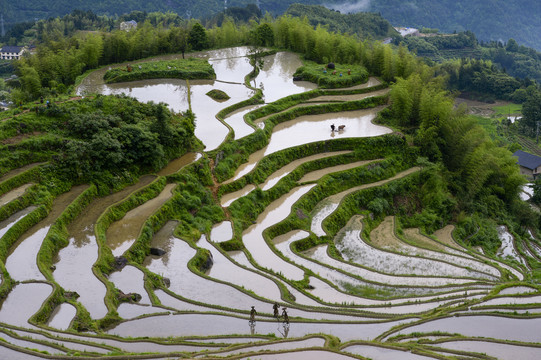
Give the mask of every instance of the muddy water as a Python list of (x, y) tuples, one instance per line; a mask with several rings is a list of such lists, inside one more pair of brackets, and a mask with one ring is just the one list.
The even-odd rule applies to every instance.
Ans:
[(246, 347), (243, 348), (219, 353), (220, 356), (227, 356), (235, 354), (239, 354), (249, 352), (271, 351), (288, 350), (293, 350), (298, 348), (317, 347), (324, 347), (325, 343), (325, 338), (310, 338), (304, 340), (292, 341), (269, 344), (256, 346)]
[[(234, 84), (199, 80), (195, 81), (190, 81), (191, 101), (191, 107), (196, 116), (196, 123), (195, 134), (205, 145), (205, 151), (210, 151), (216, 149), (223, 141), (229, 132), (229, 129), (216, 118), (216, 114), (223, 109), (234, 104), (247, 99), (254, 95), (254, 91), (248, 88), (243, 84)], [(231, 97), (227, 101), (219, 102), (212, 99), (205, 94), (214, 89), (218, 89), (223, 91)]]
[(216, 79), (222, 81), (243, 84), (245, 76), (253, 70), (252, 64), (251, 66), (248, 58), (243, 56), (247, 53), (248, 49), (244, 47), (239, 48), (223, 49), (227, 50), (220, 53), (209, 53), (209, 62), (213, 67), (216, 74)]
[[(53, 342), (57, 344), (65, 347), (71, 350), (79, 351), (96, 352), (101, 354), (105, 354), (110, 351), (100, 346), (102, 342), (101, 338), (98, 344), (94, 343), (95, 346), (69, 341), (70, 336), (66, 334), (58, 334), (65, 339), (57, 338), (52, 339), (41, 334), (37, 333), (26, 332), (26, 331), (15, 330), (16, 334), (23, 335), (29, 337), (33, 339), (40, 340), (47, 342)], [(73, 338), (78, 338), (80, 337), (73, 336)]]
[(234, 134), (234, 139), (237, 140), (252, 133), (256, 130), (244, 121), (244, 115), (262, 106), (263, 105), (253, 105), (251, 106), (245, 107), (234, 112), (227, 116), (224, 121), (233, 128)]
[[(94, 71), (85, 78), (79, 86), (76, 91), (78, 95), (82, 95), (94, 93), (100, 93), (105, 94), (108, 87), (115, 84), (104, 85), (103, 75), (109, 70), (113, 68), (126, 66), (128, 63), (133, 64), (144, 62), (164, 60), (163, 61), (182, 59), (182, 54), (170, 54), (168, 55), (163, 55), (141, 60), (128, 62), (117, 65), (107, 66)], [(191, 53), (186, 55), (186, 57), (208, 58), (219, 60), (219, 59), (240, 57), (246, 54), (249, 49), (246, 47), (239, 47), (235, 48), (230, 48)], [(233, 76), (229, 70), (229, 68), (225, 68), (229, 71), (224, 71), (225, 77), (219, 78), (218, 79), (227, 81), (233, 79), (226, 76)], [(251, 70), (251, 66), (240, 69), (241, 72), (247, 70), (246, 74)], [(216, 68), (223, 65), (228, 66), (228, 63), (219, 62)], [(239, 61), (236, 66), (242, 65), (242, 62)], [(165, 79), (157, 79), (163, 81)]]
[(521, 319), (482, 315), (480, 316), (465, 316), (445, 318), (406, 328), (396, 333), (393, 333), (392, 336), (399, 334), (410, 334), (414, 332), (432, 332), (437, 331), (461, 334), (465, 336), (475, 337), (482, 335), (483, 337), (490, 338), (528, 342), (539, 342), (541, 338), (539, 334), (539, 328), (541, 325), (541, 318), (527, 319)]
[(3, 221), (0, 222), (0, 238), (17, 222), (29, 213), (37, 208), (36, 206), (30, 206), (25, 209), (14, 214), (8, 218)]
[[(45, 351), (51, 354), (66, 355), (65, 351), (60, 350), (55, 348), (38, 343), (25, 340), (18, 339), (10, 336), (4, 333), (0, 333), (0, 338), (5, 340), (11, 344), (28, 349), (32, 349), (40, 351)], [(4, 355), (3, 359), (8, 359), (12, 360), (14, 359), (18, 359), (18, 357), (5, 357), (8, 353), (4, 353), (4, 348), (0, 348), (0, 354)], [(21, 359), (26, 359), (25, 357), (21, 357)], [(21, 355), (25, 355), (22, 352)]]
[[(308, 233), (304, 231), (293, 231), (274, 239), (276, 248), (285, 256), (290, 259), (295, 263), (299, 264), (328, 279), (335, 284), (353, 283), (368, 286), (368, 284), (363, 284), (359, 281), (322, 265), (308, 260), (294, 253), (290, 248), (290, 244), (295, 241), (307, 237)], [(409, 299), (385, 301), (367, 299), (342, 293), (333, 288), (326, 283), (316, 278), (310, 277), (310, 284), (316, 288), (309, 292), (318, 297), (323, 301), (329, 303), (344, 303), (362, 305), (373, 305), (396, 304), (407, 302)], [(437, 304), (429, 304), (420, 306), (407, 306), (401, 310), (397, 309), (398, 313), (403, 310), (405, 314), (409, 311), (426, 311), (439, 305)], [(411, 300), (420, 300), (429, 301), (438, 296), (425, 296), (421, 298), (415, 298)], [(385, 311), (394, 312), (395, 310), (386, 309)], [(449, 294), (449, 296), (454, 295), (460, 294)], [(376, 285), (370, 285), (372, 288)]]
[[(305, 350), (301, 351), (286, 352), (274, 355), (272, 354), (260, 354), (256, 355), (258, 360), (269, 360), (276, 359), (279, 355), (279, 359), (286, 360), (343, 360), (354, 359), (346, 354), (340, 354), (328, 351), (322, 350)], [(238, 360), (249, 360), (253, 357), (245, 357)]]
[[(382, 288), (376, 284), (370, 284), (362, 280), (352, 277), (320, 263), (312, 261), (293, 252), (290, 248), (290, 244), (294, 241), (304, 238), (308, 234), (305, 232), (296, 232), (294, 231), (284, 235), (282, 239), (288, 239), (276, 244), (276, 248), (287, 258), (294, 262), (295, 264), (299, 264), (331, 282), (343, 290), (359, 286), (363, 287)], [(386, 303), (382, 301), (362, 298), (341, 293), (322, 281), (318, 280), (311, 278), (310, 283), (316, 288), (309, 292), (318, 297), (323, 301), (329, 303), (349, 303), (361, 305), (381, 305)], [(375, 273), (371, 273), (365, 270), (362, 274), (373, 278), (377, 277), (381, 278), (383, 275)], [(317, 259), (331, 262), (326, 254), (324, 259)], [(408, 285), (408, 279), (404, 278), (403, 284)], [(318, 284), (318, 285), (312, 284), (312, 279)], [(417, 281), (412, 278), (412, 282)]]
[(42, 242), (46, 236), (51, 225), (66, 208), (73, 201), (89, 186), (82, 185), (73, 188), (69, 191), (58, 196), (53, 202), (53, 206), (48, 216), (29, 229), (11, 248), (5, 265), (7, 270), (13, 279), (19, 281), (35, 279), (36, 280), (45, 280), (37, 265), (36, 258), (41, 246)]
[(293, 74), (297, 69), (303, 65), (298, 55), (293, 53), (285, 52), (280, 52), (274, 55), (263, 57), (264, 65), (255, 80), (258, 87), (263, 89), (264, 99), (266, 103), (273, 102), (283, 97), (311, 90), (317, 88), (317, 84), (303, 81), (293, 81)]
[[(449, 265), (465, 268), (468, 275), (460, 275), (456, 272), (454, 276), (467, 276), (481, 279), (496, 280), (500, 277), (500, 271), (493, 266), (487, 265), (473, 259), (420, 248), (406, 243), (397, 237), (394, 231), (395, 227), (395, 218), (389, 215), (371, 234), (371, 246), (382, 248), (385, 250), (394, 250), (401, 254), (406, 254), (410, 256), (421, 257), (448, 263), (438, 266), (442, 269)], [(346, 249), (354, 253), (357, 241)], [(357, 216), (358, 226), (362, 227), (362, 221)], [(361, 240), (360, 233), (358, 239)], [(448, 277), (453, 272), (449, 272)]]
[[(241, 165), (237, 170), (232, 180), (236, 180), (251, 171), (263, 157), (273, 153), (287, 148), (318, 141), (329, 140), (335, 138), (345, 137), (349, 138), (354, 137), (369, 137), (382, 135), (393, 132), (388, 128), (373, 124), (372, 121), (377, 114), (378, 109), (365, 110), (302, 116), (290, 121), (279, 124), (274, 127), (272, 135), (268, 145), (264, 148), (251, 154), (247, 162)], [(344, 131), (331, 132), (330, 125), (334, 123), (336, 126), (341, 125), (347, 125)]]
[(32, 326), (26, 321), (39, 310), (42, 304), (52, 292), (52, 288), (50, 285), (42, 283), (27, 283), (16, 285), (10, 293), (9, 293), (0, 310), (0, 321), (8, 324), (27, 328)]
[(41, 356), (35, 356), (13, 350), (9, 348), (3, 346), (1, 340), (0, 342), (0, 353), (3, 355), (5, 359), (14, 360), (39, 360), (44, 358)]
[(250, 184), (237, 191), (225, 194), (220, 199), (222, 208), (223, 207), (227, 207), (230, 205), (236, 200), (244, 196), (245, 196), (251, 192), (257, 187), (252, 184)]
[(354, 345), (343, 348), (341, 351), (351, 353), (375, 360), (391, 360), (395, 359), (406, 360), (432, 360), (435, 358), (414, 354), (409, 352), (408, 350), (404, 351), (400, 350), (368, 345)]
[(514, 360), (518, 359), (525, 360), (535, 360), (541, 358), (541, 347), (532, 347), (517, 345), (496, 343), (494, 342), (472, 341), (449, 341), (451, 342), (438, 343), (433, 346), (462, 351), (475, 352), (485, 354), (501, 360)]
[(298, 181), (299, 183), (315, 181), (319, 180), (322, 177), (328, 174), (347, 170), (366, 165), (377, 160), (370, 160), (366, 161), (360, 161), (347, 164), (344, 164), (326, 168), (308, 173), (305, 175)]
[(342, 199), (349, 194), (364, 189), (383, 185), (391, 181), (407, 176), (414, 172), (419, 171), (419, 167), (414, 167), (399, 173), (392, 177), (377, 182), (365, 184), (352, 188), (343, 191), (327, 198), (322, 201), (315, 206), (312, 212), (312, 219), (311, 230), (318, 236), (323, 236), (327, 233), (323, 230), (322, 225), (323, 221), (331, 214), (335, 211)]
[[(194, 54), (192, 56), (209, 58), (209, 62), (214, 68), (217, 81), (209, 80), (193, 80), (189, 82), (189, 87), (186, 81), (178, 79), (155, 79), (113, 84), (103, 84), (103, 75), (109, 68), (105, 68), (94, 72), (86, 78), (77, 90), (78, 94), (94, 93), (100, 93), (105, 95), (126, 93), (142, 102), (165, 102), (171, 110), (177, 112), (186, 111), (190, 106), (196, 117), (196, 125), (195, 134), (206, 146), (205, 150), (209, 151), (218, 147), (228, 134), (229, 129), (214, 117), (220, 110), (233, 104), (247, 99), (255, 93), (244, 85), (244, 78), (252, 69), (244, 55), (248, 52), (246, 47), (242, 47)], [(217, 102), (206, 95), (207, 91), (218, 89), (228, 94), (232, 98), (223, 102)], [(177, 58), (181, 55), (156, 57), (150, 60), (167, 60)], [(189, 90), (191, 95), (187, 96)]]
[(291, 172), (304, 163), (321, 159), (333, 156), (337, 156), (345, 154), (351, 153), (351, 151), (335, 151), (337, 152), (322, 153), (309, 156), (294, 160), (270, 175), (265, 182), (260, 185), (263, 190), (267, 190), (273, 187), (282, 178), (286, 176)]
[[(250, 334), (249, 320), (221, 315), (199, 314), (179, 314), (166, 316), (156, 316), (125, 322), (112, 329), (108, 333), (123, 336), (139, 337), (144, 336), (158, 336), (162, 337), (173, 336), (186, 336), (205, 335), (210, 336), (232, 334)], [(358, 339), (370, 340), (402, 321), (364, 324), (318, 323), (303, 323), (291, 322), (288, 337), (301, 337), (311, 333), (317, 333), (321, 332), (339, 337), (343, 341)], [(256, 321), (254, 333), (259, 334), (275, 333), (279, 337), (283, 336), (283, 325), (274, 321)]]
[[(373, 124), (372, 121), (378, 113), (376, 109), (363, 110), (302, 116), (293, 120), (281, 123), (274, 127), (272, 136), (266, 149), (264, 155), (268, 155), (286, 148), (313, 142), (327, 140), (334, 138), (371, 137), (387, 134), (392, 132), (392, 130), (380, 125)], [(331, 124), (340, 125), (345, 125), (345, 129), (342, 131), (331, 132)]]
[(499, 296), (500, 295), (521, 294), (537, 292), (538, 291), (534, 288), (523, 286), (513, 286), (504, 289), (499, 292)]
[(10, 202), (23, 195), (27, 189), (34, 185), (29, 183), (21, 186), (10, 191), (1, 196), (0, 197), (0, 206), (2, 206)]
[[(295, 300), (294, 302), (297, 304), (309, 306), (320, 306), (322, 305), (311, 298), (302, 293), (288, 284), (284, 284), (288, 291), (294, 296)], [(261, 271), (253, 266), (250, 262), (245, 253), (241, 251), (232, 251), (227, 254), (238, 263), (254, 271), (261, 273)]]
[(162, 169), (157, 173), (160, 176), (167, 176), (175, 173), (185, 166), (190, 164), (198, 160), (202, 157), (202, 154), (198, 153), (189, 152), (181, 157), (170, 162)]
[(123, 218), (111, 224), (106, 233), (107, 244), (111, 249), (114, 256), (119, 256), (129, 249), (138, 236), (146, 219), (150, 216), (172, 197), (173, 193), (172, 192), (176, 185), (177, 184), (167, 184), (160, 194), (156, 197), (149, 200), (143, 204), (127, 212)]
[(227, 241), (232, 239), (233, 235), (233, 230), (232, 225), (230, 221), (224, 221), (220, 223), (215, 225), (214, 225), (211, 231), (210, 238), (211, 241), (217, 243)]
[(504, 258), (509, 258), (518, 261), (523, 265), (527, 267), (525, 259), (521, 257), (516, 249), (513, 236), (510, 234), (505, 226), (498, 226), (498, 236), (502, 244), (501, 245), (497, 252), (497, 256)]
[(209, 243), (204, 235), (203, 235), (196, 245), (206, 249), (211, 252), (213, 259), (213, 265), (207, 273), (208, 276), (227, 282), (233, 283), (246, 289), (252, 291), (262, 297), (275, 301), (279, 301), (281, 297), (280, 291), (276, 283), (269, 279), (258, 274), (242, 268), (236, 265)]
[(94, 199), (68, 227), (69, 245), (60, 250), (55, 261), (56, 269), (53, 274), (57, 282), (67, 291), (74, 291), (81, 295), (78, 299), (90, 313), (93, 318), (98, 319), (103, 317), (108, 312), (104, 302), (106, 291), (105, 285), (92, 273), (92, 267), (98, 257), (98, 247), (94, 233), (94, 226), (97, 220), (106, 208), (123, 199), (136, 190), (152, 182), (156, 178), (152, 176), (144, 176), (136, 184), (129, 186), (118, 192), (101, 198)]
[(162, 290), (156, 290), (155, 294), (160, 301), (162, 306), (168, 307), (180, 311), (196, 311), (201, 312), (212, 311), (216, 311), (216, 309), (199, 305), (194, 304), (181, 300), (170, 295)]
[(165, 313), (169, 313), (169, 311), (165, 309), (158, 307), (149, 306), (141, 305), (134, 303), (121, 303), (118, 307), (117, 311), (120, 317), (124, 319), (132, 319), (141, 316), (150, 314)]
[[(184, 241), (173, 236), (172, 233), (166, 234), (164, 230), (156, 234), (152, 241), (152, 247), (159, 247), (167, 251), (163, 257), (149, 256), (145, 259), (144, 264), (150, 271), (168, 278), (171, 280), (170, 290), (184, 298), (208, 304), (243, 310), (249, 310), (251, 306), (256, 306), (256, 308), (272, 308), (269, 304), (258, 300), (230, 286), (209, 280), (195, 274), (187, 268), (187, 263), (196, 254), (196, 250), (192, 248)], [(158, 234), (159, 238), (155, 241)]]
[(131, 293), (135, 293), (139, 294), (143, 298), (138, 302), (141, 304), (146, 304), (150, 305), (151, 303), (150, 299), (147, 292), (144, 287), (144, 273), (140, 270), (133, 266), (125, 266), (122, 270), (112, 273), (109, 277), (109, 281), (113, 282), (117, 288), (125, 294)]
[[(365, 266), (369, 268), (389, 274), (400, 275), (414, 274), (419, 276), (409, 280), (404, 279), (404, 283), (411, 281), (415, 283), (417, 278), (425, 276), (449, 276), (450, 278), (443, 278), (430, 280), (426, 278), (427, 285), (438, 286), (446, 284), (463, 284), (468, 281), (464, 279), (455, 279), (458, 277), (487, 278), (487, 275), (474, 272), (468, 269), (431, 259), (423, 258), (416, 256), (408, 256), (379, 249), (371, 245), (367, 244), (361, 236), (362, 222), (360, 216), (355, 216), (350, 221), (344, 231), (338, 234), (335, 240), (336, 247), (343, 255), (346, 260)], [(372, 244), (377, 236), (373, 233), (381, 227), (381, 225), (371, 233)], [(454, 260), (449, 254), (449, 259)], [(445, 254), (436, 253), (440, 256)], [(388, 234), (385, 236), (390, 236), (393, 234)]]
[[(334, 268), (342, 270), (350, 274), (358, 276), (366, 280), (384, 284), (396, 286), (403, 285), (421, 287), (427, 286), (432, 287), (444, 286), (454, 284), (463, 285), (471, 281), (465, 279), (445, 278), (437, 278), (422, 276), (409, 277), (407, 276), (394, 276), (377, 272), (364, 268), (348, 264), (332, 258), (328, 254), (327, 245), (321, 245), (306, 253), (309, 258)], [(355, 230), (356, 235), (353, 235), (357, 238), (360, 234)], [(411, 262), (415, 263), (416, 258), (411, 258)], [(344, 236), (352, 236), (347, 234)]]
[(482, 303), (481, 305), (485, 306), (511, 305), (532, 304), (537, 304), (541, 303), (541, 296), (526, 296), (516, 297), (505, 296), (501, 297), (495, 298)]
[(51, 316), (49, 321), (48, 326), (61, 330), (65, 330), (69, 328), (71, 322), (76, 314), (76, 308), (72, 305), (67, 303), (63, 303), (56, 307)]
[(243, 234), (243, 241), (247, 250), (250, 252), (256, 263), (260, 266), (281, 274), (289, 279), (296, 280), (302, 280), (304, 275), (304, 271), (297, 267), (285, 261), (273, 252), (263, 238), (263, 231), (267, 228), (283, 220), (289, 215), (292, 205), (311, 189), (313, 185), (298, 187), (288, 193), (266, 207), (265, 211), (258, 216), (256, 223), (247, 229)]
[(170, 220), (166, 223), (159, 231), (155, 233), (152, 239), (151, 247), (158, 248), (164, 250), (165, 254), (161, 257), (150, 255), (146, 260), (155, 259), (162, 259), (163, 263), (168, 264), (172, 245), (171, 238), (174, 231), (179, 222)]

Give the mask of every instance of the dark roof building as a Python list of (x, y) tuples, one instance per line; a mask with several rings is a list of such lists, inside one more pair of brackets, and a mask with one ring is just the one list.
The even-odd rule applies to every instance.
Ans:
[(5, 45), (7, 46), (3, 46), (0, 50), (0, 59), (9, 60), (21, 59), (20, 58), (25, 50), (25, 48), (21, 46), (15, 46)]
[(519, 165), (521, 174), (525, 175), (534, 179), (541, 173), (541, 157), (522, 151), (518, 150), (512, 155), (518, 158), (517, 162)]

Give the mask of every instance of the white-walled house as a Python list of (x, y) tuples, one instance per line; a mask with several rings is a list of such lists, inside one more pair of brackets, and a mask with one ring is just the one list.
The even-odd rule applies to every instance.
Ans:
[(517, 162), (520, 167), (521, 174), (525, 175), (529, 178), (535, 180), (541, 172), (541, 157), (522, 151), (518, 150), (512, 155), (518, 158)]
[(26, 48), (21, 46), (15, 46), (5, 45), (7, 46), (3, 46), (0, 50), (0, 59), (5, 60), (16, 60), (20, 59), (23, 54), (26, 50)]
[(129, 31), (137, 28), (137, 22), (133, 20), (129, 20), (131, 21), (121, 22), (120, 25), (120, 30)]

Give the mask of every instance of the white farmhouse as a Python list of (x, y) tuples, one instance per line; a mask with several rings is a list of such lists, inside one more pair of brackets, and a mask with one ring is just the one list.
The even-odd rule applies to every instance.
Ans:
[(23, 54), (26, 50), (26, 48), (25, 47), (17, 46), (13, 46), (5, 45), (7, 46), (3, 46), (0, 50), (0, 59), (5, 60), (16, 60), (20, 59)]
[(120, 30), (129, 31), (137, 28), (137, 22), (134, 20), (129, 20), (131, 21), (121, 22), (120, 26)]

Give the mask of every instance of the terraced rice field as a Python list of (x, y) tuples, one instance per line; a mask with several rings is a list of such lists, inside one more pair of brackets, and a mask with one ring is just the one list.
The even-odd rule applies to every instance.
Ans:
[[(541, 248), (533, 238), (526, 252), (518, 248), (511, 234), (501, 229), (504, 242), (499, 257), (491, 258), (462, 246), (453, 236), (453, 225), (446, 226), (432, 234), (424, 234), (417, 229), (400, 229), (395, 216), (389, 215), (374, 223), (368, 204), (386, 191), (407, 186), (423, 170), (392, 151), (403, 142), (390, 129), (372, 123), (380, 108), (304, 116), (283, 122), (274, 128), (267, 147), (255, 152), (229, 179), (214, 184), (215, 203), (222, 208), (226, 217), (195, 241), (177, 236), (183, 220), (163, 218), (158, 228), (148, 235), (145, 225), (179, 196), (175, 177), (214, 154), (232, 128), (239, 140), (256, 131), (258, 125), (238, 120), (260, 107), (241, 110), (222, 123), (215, 114), (231, 104), (216, 103), (209, 107), (204, 94), (213, 86), (236, 94), (235, 102), (247, 99), (255, 91), (239, 83), (191, 84), (193, 108), (197, 118), (208, 121), (195, 132), (207, 146), (202, 154), (188, 153), (157, 174), (150, 174), (118, 193), (94, 198), (67, 227), (69, 244), (57, 252), (53, 269), (41, 269), (36, 261), (42, 242), (63, 211), (88, 189), (85, 184), (58, 195), (48, 215), (20, 235), (1, 268), (17, 282), (0, 307), (0, 359), (70, 358), (159, 359), (191, 358), (264, 359), (538, 359), (541, 355), (541, 293), (529, 274), (529, 257), (541, 256)], [(295, 54), (281, 53), (272, 56), (255, 82), (263, 84), (266, 103), (315, 88), (313, 84), (292, 82), (292, 74), (301, 63)], [(149, 100), (170, 89), (180, 95), (188, 91), (183, 81), (116, 84), (107, 89), (93, 76), (79, 88), (81, 93), (121, 91), (129, 87), (140, 100)], [(218, 80), (233, 82), (244, 77), (251, 69), (245, 65), (246, 48), (216, 50), (204, 54), (215, 67)], [(38, 209), (34, 205), (0, 222), (0, 244), (11, 228)], [(327, 95), (309, 101), (359, 101), (354, 92), (379, 85), (372, 77), (367, 85), (350, 88), (351, 95)], [(118, 269), (103, 277), (93, 263), (105, 253), (117, 257)], [(32, 183), (12, 187), (0, 195), (0, 204), (5, 207), (22, 196)], [(265, 160), (296, 147), (306, 151), (267, 170)], [(153, 252), (138, 260), (127, 253), (147, 235)], [(145, 203), (136, 203), (139, 192), (167, 179), (153, 198)], [(34, 169), (30, 166), (0, 177), (0, 186)], [(386, 145), (363, 152), (357, 146), (372, 137)], [(75, 327), (84, 319), (96, 320), (98, 327), (78, 332)], [(104, 214), (115, 213), (132, 200), (122, 217), (108, 224)], [(208, 254), (206, 266), (197, 267), (190, 263), (201, 252)], [(253, 221), (235, 216), (244, 208), (253, 208)], [(53, 308), (43, 320), (33, 316), (45, 305)], [(331, 132), (329, 124), (347, 122), (344, 132)], [(50, 299), (62, 287), (65, 301), (58, 303)], [(177, 111), (186, 108), (173, 96), (169, 105)], [(387, 91), (379, 89), (362, 97), (386, 95)], [(228, 251), (227, 244), (242, 243), (242, 247)], [(250, 308), (256, 308), (255, 321), (250, 321)], [(273, 316), (273, 304), (278, 304), (279, 317)], [(105, 239), (98, 236), (97, 228), (105, 231)], [(264, 126), (272, 126), (270, 116)], [(314, 105), (301, 102), (302, 107)]]

